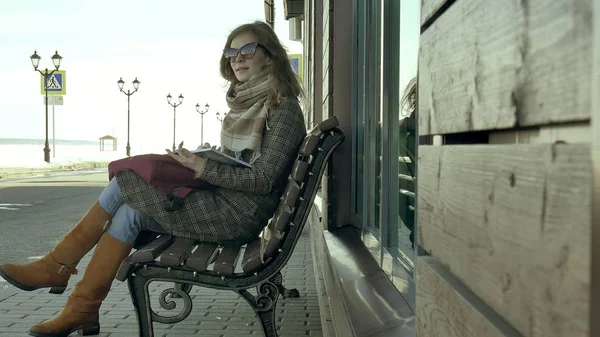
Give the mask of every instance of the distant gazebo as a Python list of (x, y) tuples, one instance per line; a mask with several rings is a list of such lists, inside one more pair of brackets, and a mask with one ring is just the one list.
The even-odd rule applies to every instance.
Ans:
[(99, 138), (100, 142), (100, 151), (105, 151), (105, 141), (108, 140), (112, 141), (112, 151), (117, 151), (117, 138), (110, 135), (106, 135), (104, 136)]

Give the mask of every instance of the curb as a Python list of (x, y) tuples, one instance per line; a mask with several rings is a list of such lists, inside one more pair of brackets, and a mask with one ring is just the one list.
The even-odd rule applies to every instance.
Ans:
[(43, 174), (64, 172), (88, 170), (92, 169), (108, 167), (109, 161), (92, 161), (88, 162), (84, 162), (72, 164), (51, 166), (44, 168), (32, 168), (20, 167), (0, 168), (0, 180), (11, 178), (16, 178), (29, 177)]

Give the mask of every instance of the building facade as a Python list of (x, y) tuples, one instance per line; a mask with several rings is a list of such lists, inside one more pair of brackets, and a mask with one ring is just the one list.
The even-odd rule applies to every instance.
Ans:
[(327, 336), (523, 336), (527, 337), (600, 336), (600, 130), (600, 0), (513, 1), (475, 0), (352, 0), (286, 0), (265, 2), (266, 20), (273, 22), (272, 6), (283, 6), (295, 37), (303, 42), (302, 74), (306, 95), (304, 110), (308, 127), (335, 115), (347, 137), (330, 161), (309, 225), (311, 234), (324, 331)]

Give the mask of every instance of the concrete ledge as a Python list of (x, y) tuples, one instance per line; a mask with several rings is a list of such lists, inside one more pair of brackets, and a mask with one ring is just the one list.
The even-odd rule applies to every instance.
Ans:
[(0, 180), (4, 179), (13, 178), (29, 177), (43, 174), (74, 171), (89, 170), (99, 168), (106, 168), (110, 161), (91, 161), (89, 162), (85, 162), (61, 165), (57, 164), (51, 164), (47, 167), (30, 168), (24, 167), (16, 167), (0, 168)]
[(334, 322), (337, 331), (344, 330), (341, 336), (372, 337), (415, 337), (415, 316), (409, 306), (363, 243), (356, 228), (349, 226), (323, 232), (325, 247), (325, 265), (331, 268), (329, 279), (325, 279), (330, 299), (330, 306), (339, 306), (338, 310), (332, 308), (334, 318), (340, 323)]
[(323, 241), (323, 236), (321, 231), (317, 231), (315, 227), (321, 222), (320, 213), (319, 209), (316, 205), (322, 203), (318, 193), (315, 199), (315, 205), (312, 207), (308, 221), (305, 228), (309, 228), (310, 242), (310, 246), (313, 258), (313, 265), (316, 285), (317, 295), (321, 316), (321, 324), (323, 333), (323, 337), (338, 337), (338, 335), (333, 324), (333, 319), (331, 310), (328, 299), (330, 296), (327, 291), (327, 288), (325, 282), (325, 273), (326, 271), (323, 259), (324, 258), (317, 249), (315, 243), (319, 238)]

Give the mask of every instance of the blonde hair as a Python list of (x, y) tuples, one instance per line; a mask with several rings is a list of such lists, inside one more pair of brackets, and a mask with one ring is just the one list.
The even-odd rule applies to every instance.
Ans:
[[(245, 33), (250, 33), (259, 40), (255, 41), (265, 46), (271, 59), (270, 72), (270, 78), (273, 84), (272, 88), (272, 92), (267, 100), (271, 105), (277, 105), (283, 102), (285, 98), (292, 97), (298, 98), (303, 95), (303, 91), (300, 82), (299, 76), (294, 73), (285, 48), (280, 41), (275, 33), (269, 25), (260, 21), (256, 21), (252, 23), (242, 25), (234, 29), (228, 36), (224, 49), (229, 48), (233, 39), (239, 35)], [(229, 59), (222, 55), (220, 61), (220, 72), (222, 77), (230, 83), (227, 95), (231, 94), (236, 84), (240, 83), (236, 78)]]

